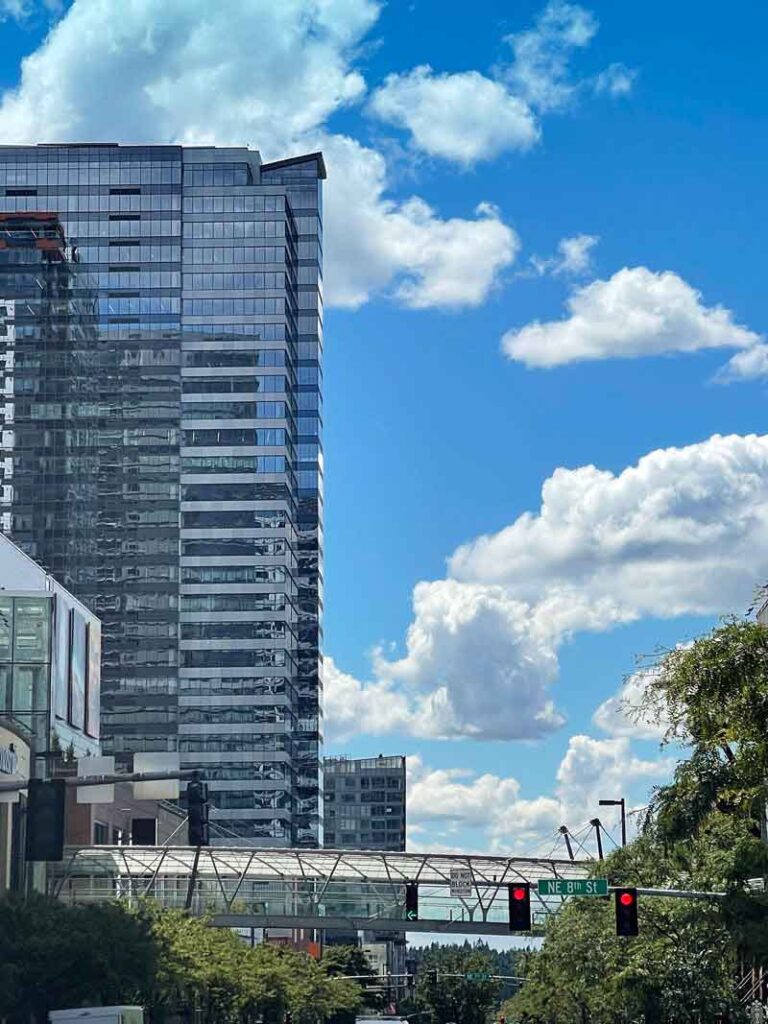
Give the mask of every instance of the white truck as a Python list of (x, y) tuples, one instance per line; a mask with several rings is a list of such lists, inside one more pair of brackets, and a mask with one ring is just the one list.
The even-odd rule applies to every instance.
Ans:
[(144, 1024), (144, 1012), (142, 1007), (134, 1006), (106, 1006), (104, 1007), (88, 1007), (50, 1011), (49, 1016), (50, 1024)]

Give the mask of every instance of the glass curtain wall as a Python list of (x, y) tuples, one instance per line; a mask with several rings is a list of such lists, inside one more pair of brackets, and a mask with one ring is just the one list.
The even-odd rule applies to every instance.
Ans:
[(319, 828), (319, 729), (322, 477), (320, 426), (321, 281), (320, 186), (324, 171), (319, 155), (264, 166), (254, 150), (86, 146), (0, 147), (0, 214), (35, 216), (51, 210), (60, 257), (54, 272), (40, 274), (41, 254), (30, 277), (18, 257), (0, 248), (0, 310), (6, 329), (2, 527), (103, 619), (102, 733), (106, 748), (121, 756), (137, 750), (179, 750), (184, 764), (203, 767), (211, 783), (217, 841), (315, 845)]

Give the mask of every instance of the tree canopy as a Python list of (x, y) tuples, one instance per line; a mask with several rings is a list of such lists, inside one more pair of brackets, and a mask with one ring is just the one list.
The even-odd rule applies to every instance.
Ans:
[(613, 885), (721, 892), (725, 898), (702, 901), (640, 897), (638, 938), (616, 937), (611, 902), (592, 899), (571, 900), (549, 924), (542, 950), (527, 956), (523, 969), (527, 980), (505, 1008), (512, 1019), (545, 1024), (606, 1024), (613, 1021), (668, 1024), (712, 1020), (714, 1013), (742, 1011), (736, 984), (743, 965), (768, 963), (768, 897), (762, 889), (768, 870), (768, 848), (763, 838), (768, 781), (768, 628), (753, 621), (728, 620), (691, 644), (666, 653), (649, 677), (638, 717), (665, 723), (664, 746), (678, 747), (681, 755), (670, 784), (655, 789), (641, 833), (627, 848), (613, 853), (598, 869)]
[(360, 985), (332, 975), (307, 954), (266, 944), (250, 948), (230, 930), (214, 928), (180, 911), (162, 910), (148, 903), (132, 911), (116, 904), (72, 908), (38, 896), (30, 900), (7, 900), (0, 903), (0, 1015), (12, 1022), (45, 1021), (50, 1010), (92, 1005), (135, 1004), (145, 1006), (152, 1021), (161, 1021), (181, 1011), (197, 1011), (207, 1024), (222, 1021), (262, 1021), (266, 1024), (281, 1024), (288, 1011), (296, 1024), (318, 1024), (343, 1015), (352, 1017), (363, 1001)]

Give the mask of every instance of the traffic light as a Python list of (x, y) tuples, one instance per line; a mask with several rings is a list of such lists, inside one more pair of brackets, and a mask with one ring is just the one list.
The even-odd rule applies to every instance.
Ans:
[(438, 981), (438, 971), (435, 969), (431, 969), (426, 972), (427, 983), (433, 987), (437, 985)]
[(198, 780), (193, 780), (188, 783), (186, 792), (188, 817), (188, 845), (196, 847), (209, 846), (209, 823), (208, 788), (206, 784)]
[(531, 932), (531, 926), (530, 884), (526, 882), (512, 884), (508, 886), (509, 894), (509, 930), (513, 932)]
[(638, 901), (636, 888), (629, 887), (615, 890), (616, 935), (621, 936), (638, 936)]
[(25, 856), (27, 861), (61, 861), (63, 857), (66, 783), (64, 779), (57, 779), (46, 781), (38, 779), (30, 779), (28, 786)]
[(405, 916), (407, 921), (417, 921), (419, 917), (418, 883), (408, 883), (406, 887)]

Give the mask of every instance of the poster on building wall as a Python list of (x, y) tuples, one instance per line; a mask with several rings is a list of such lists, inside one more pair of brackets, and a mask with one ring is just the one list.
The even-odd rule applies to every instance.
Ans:
[(70, 680), (69, 723), (75, 728), (84, 731), (85, 721), (86, 676), (87, 669), (86, 658), (87, 639), (86, 634), (87, 625), (84, 617), (73, 608), (70, 613), (72, 622), (71, 631)]
[(86, 691), (86, 710), (85, 731), (93, 738), (99, 738), (100, 715), (100, 680), (101, 658), (101, 629), (99, 624), (91, 622), (88, 626), (87, 633), (87, 668)]
[(54, 630), (53, 701), (56, 718), (66, 721), (69, 715), (69, 683), (70, 669), (69, 662), (71, 621), (69, 608), (65, 603), (61, 595), (57, 594), (55, 599), (54, 616)]

